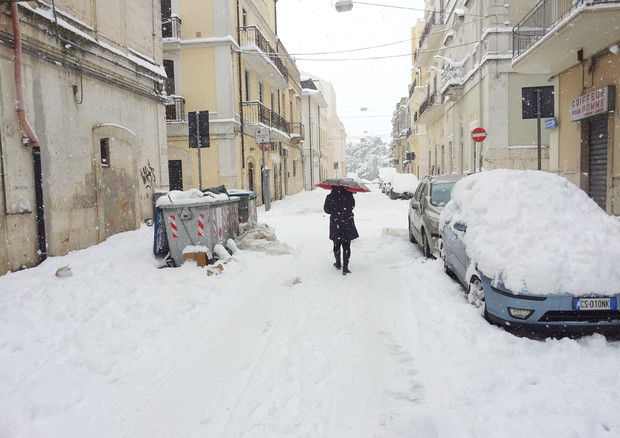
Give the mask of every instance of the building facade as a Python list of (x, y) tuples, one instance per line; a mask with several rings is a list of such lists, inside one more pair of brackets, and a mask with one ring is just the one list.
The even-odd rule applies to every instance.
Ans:
[[(413, 120), (419, 144), (418, 165), (420, 174), (473, 173), (486, 169), (503, 168), (536, 169), (539, 165), (538, 153), (541, 149), (540, 167), (548, 171), (550, 158), (556, 154), (557, 144), (553, 145), (551, 132), (542, 131), (539, 148), (536, 120), (522, 117), (522, 94), (524, 88), (551, 86), (557, 89), (557, 83), (549, 83), (547, 75), (517, 73), (512, 68), (512, 27), (534, 3), (533, 1), (508, 3), (491, 0), (426, 0), (424, 23), (414, 55), (414, 86), (410, 89)], [(472, 130), (482, 127), (487, 133), (486, 139), (479, 143), (472, 138)], [(422, 96), (419, 91), (420, 84), (423, 88)]]
[[(259, 202), (266, 195), (275, 200), (303, 189), (301, 143), (306, 135), (301, 120), (301, 90), (298, 68), (288, 55), (276, 32), (276, 1), (226, 0), (213, 0), (206, 2), (198, 0), (161, 0), (164, 43), (164, 63), (168, 77), (166, 89), (168, 95), (167, 120), (171, 187), (186, 190), (193, 187), (202, 189), (222, 185), (228, 188), (247, 189), (260, 193)], [(208, 111), (209, 147), (191, 147), (188, 114)], [(266, 132), (268, 144), (262, 143)]]
[(303, 168), (304, 190), (312, 190), (316, 184), (327, 178), (328, 173), (328, 163), (327, 152), (328, 140), (327, 103), (323, 94), (319, 88), (319, 80), (304, 73), (301, 80), (302, 90), (302, 117), (303, 123), (306, 129), (306, 138), (303, 144)]
[(145, 220), (152, 217), (152, 197), (155, 189), (168, 187), (168, 179), (163, 88), (165, 76), (162, 61), (159, 3), (150, 0), (108, 1), (103, 9), (96, 0), (57, 0), (51, 3), (40, 1), (0, 3), (0, 115), (0, 241), (0, 273), (36, 265), (50, 255), (61, 255), (99, 243), (115, 233), (136, 229)]
[(513, 50), (512, 65), (515, 70), (527, 74), (544, 73), (551, 83), (557, 84), (557, 110), (554, 117), (547, 120), (548, 127), (557, 140), (557, 150), (552, 156), (549, 170), (559, 173), (584, 190), (602, 208), (613, 215), (620, 215), (620, 157), (618, 142), (620, 138), (620, 116), (617, 110), (620, 104), (618, 94), (620, 63), (620, 32), (617, 27), (620, 20), (620, 6), (618, 2), (600, 0), (595, 2), (550, 0), (538, 3), (522, 17), (513, 29)]

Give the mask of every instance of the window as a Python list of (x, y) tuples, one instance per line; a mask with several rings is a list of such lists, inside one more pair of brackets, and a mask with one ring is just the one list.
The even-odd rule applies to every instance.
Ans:
[(109, 167), (110, 165), (110, 155), (109, 138), (103, 138), (101, 139), (100, 140), (100, 149), (101, 163), (102, 167)]
[(248, 14), (246, 9), (244, 7), (242, 10), (242, 27), (247, 27), (248, 25)]
[(249, 71), (246, 70), (245, 73), (245, 99), (246, 101), (250, 101), (250, 75)]
[(259, 82), (259, 102), (264, 103), (264, 87), (262, 82)]
[(175, 87), (174, 61), (170, 60), (164, 60), (163, 63), (165, 72), (167, 77), (165, 83), (165, 90), (167, 95), (174, 95), (176, 90)]

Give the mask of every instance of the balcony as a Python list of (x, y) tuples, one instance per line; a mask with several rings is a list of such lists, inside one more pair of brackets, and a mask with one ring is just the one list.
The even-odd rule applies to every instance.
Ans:
[(274, 88), (279, 89), (284, 89), (288, 88), (288, 70), (279, 55), (256, 26), (240, 27), (240, 39), (239, 44), (245, 55), (243, 58), (246, 64), (258, 72), (261, 77)]
[(185, 103), (185, 99), (181, 96), (173, 95), (168, 95), (166, 103), (166, 122), (186, 122), (185, 109), (184, 107)]
[(541, 73), (555, 75), (579, 63), (577, 52), (580, 48), (583, 52), (583, 59), (588, 59), (595, 53), (618, 41), (617, 23), (620, 22), (620, 2), (607, 0), (541, 0), (513, 29), (513, 70), (522, 73)]
[(447, 97), (451, 100), (457, 100), (463, 96), (463, 76), (461, 67), (448, 67), (442, 71), (441, 78), (441, 94)]
[(418, 46), (414, 55), (416, 65), (421, 66), (425, 66), (430, 63), (432, 56), (437, 53), (429, 51), (430, 50), (439, 48), (444, 34), (445, 24), (444, 14), (441, 12), (431, 12), (429, 16), (425, 18), (427, 20), (423, 31), (419, 39)]
[(261, 103), (256, 101), (243, 102), (244, 120), (244, 131), (250, 135), (255, 135), (258, 128), (265, 127), (269, 127), (272, 141), (288, 141), (291, 137), (291, 124), (278, 114), (271, 110)]
[(290, 135), (291, 139), (293, 142), (297, 143), (305, 139), (305, 129), (304, 125), (300, 122), (292, 122), (290, 125), (291, 130), (290, 131)]
[(177, 15), (173, 15), (162, 22), (162, 38), (179, 39), (181, 38), (181, 20)]
[(418, 117), (418, 122), (425, 125), (430, 124), (434, 122), (441, 117), (444, 113), (444, 107), (443, 103), (442, 96), (439, 91), (435, 90), (429, 94), (420, 106)]

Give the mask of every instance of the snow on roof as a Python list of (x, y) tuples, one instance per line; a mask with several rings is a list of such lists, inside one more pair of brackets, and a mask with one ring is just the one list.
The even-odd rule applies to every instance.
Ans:
[(451, 200), (442, 211), (440, 228), (447, 222), (464, 221), (468, 226), (463, 238), (469, 255), (483, 274), (504, 284), (513, 291), (525, 290), (533, 294), (548, 294), (559, 293), (580, 294), (620, 292), (620, 270), (617, 265), (620, 255), (620, 220), (607, 214), (583, 191), (563, 177), (542, 171), (524, 171), (503, 169), (479, 173), (465, 177), (455, 185)]

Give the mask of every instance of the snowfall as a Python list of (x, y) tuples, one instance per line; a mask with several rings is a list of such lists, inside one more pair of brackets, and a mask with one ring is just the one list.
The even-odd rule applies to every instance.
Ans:
[(426, 260), (407, 237), (407, 200), (391, 200), (374, 186), (372, 192), (356, 194), (355, 216), (360, 238), (352, 242), (351, 274), (344, 276), (332, 266), (331, 242), (327, 239), (329, 218), (321, 211), (327, 191), (319, 189), (294, 195), (273, 203), (269, 212), (258, 208), (258, 221), (271, 227), (277, 240), (243, 244), (215, 271), (190, 261), (177, 268), (162, 268), (162, 262), (153, 256), (153, 228), (146, 225), (135, 231), (116, 235), (97, 246), (60, 257), (50, 257), (38, 267), (0, 276), (0, 438), (100, 437), (387, 437), (620, 437), (620, 343), (595, 335), (578, 339), (538, 340), (518, 337), (486, 322), (477, 309), (467, 303), (462, 287), (444, 273), (441, 260)]

